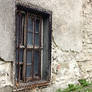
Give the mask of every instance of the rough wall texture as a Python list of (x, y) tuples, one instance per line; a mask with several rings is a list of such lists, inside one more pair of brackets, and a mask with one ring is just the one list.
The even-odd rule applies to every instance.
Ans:
[(15, 54), (14, 49), (15, 48), (14, 45), (15, 41), (14, 43), (15, 35), (14, 37), (15, 31), (14, 29), (15, 25), (14, 21), (15, 15), (15, 2), (12, 0), (0, 0), (0, 92), (6, 92), (7, 89), (7, 92), (11, 92), (8, 86), (12, 86), (13, 84), (13, 77), (12, 79), (13, 75), (13, 70), (12, 66), (13, 68), (13, 63), (10, 61), (15, 61), (14, 59), (15, 57), (14, 52)]
[[(80, 59), (78, 63), (80, 67), (82, 74), (83, 77), (87, 78), (92, 80), (92, 58), (91, 60), (92, 56), (92, 18), (91, 20), (92, 16), (92, 1), (90, 0), (85, 0), (85, 2), (83, 2), (82, 9), (82, 15), (83, 19), (82, 24), (83, 24), (81, 29), (82, 35), (82, 48), (83, 46), (82, 51), (80, 55), (81, 57), (79, 57)], [(82, 57), (82, 59), (80, 58)]]
[[(51, 83), (50, 87), (40, 90), (39, 91), (41, 90), (41, 92), (54, 92), (55, 90), (56, 89), (61, 87), (62, 88), (66, 87), (69, 83), (78, 83), (78, 81), (77, 80), (81, 78), (91, 79), (92, 78), (92, 74), (91, 69), (92, 71), (91, 62), (92, 64), (91, 57), (91, 47), (92, 49), (91, 40), (91, 21), (90, 19), (92, 15), (91, 14), (91, 2), (89, 1), (75, 0), (77, 1), (71, 0), (48, 0), (50, 1), (42, 0), (20, 0), (20, 2), (25, 3), (30, 3), (44, 8), (52, 11), (53, 13), (52, 23), (53, 31), (53, 35), (52, 54), (52, 76)], [(87, 42), (88, 40), (89, 42), (89, 43)], [(89, 31), (89, 35), (88, 33)]]
[(11, 79), (12, 79), (11, 72), (12, 74), (11, 67), (11, 62), (7, 62), (7, 63), (3, 61), (0, 60), (0, 87), (5, 87), (3, 86), (11, 85), (12, 87), (12, 82)]
[(15, 28), (14, 24), (15, 26), (14, 20), (15, 16), (14, 18), (15, 14), (15, 5), (14, 0), (0, 0), (0, 57), (4, 59), (6, 61), (14, 61), (14, 56), (15, 58), (14, 53), (14, 42), (15, 36), (14, 35), (15, 33), (14, 26)]
[[(52, 25), (53, 32), (52, 47), (52, 65), (51, 84), (46, 88), (38, 89), (38, 88), (33, 90), (33, 92), (55, 92), (56, 89), (60, 88), (64, 88), (70, 83), (78, 83), (78, 81), (77, 80), (81, 78), (81, 79), (85, 78), (91, 80), (92, 80), (92, 59), (91, 61), (92, 55), (92, 4), (91, 0), (16, 0), (16, 4), (18, 2), (23, 3), (31, 5), (31, 4), (36, 5), (41, 7), (52, 11), (53, 12)], [(1, 35), (0, 36), (0, 57), (7, 61), (14, 61), (14, 28), (13, 30), (14, 24), (14, 17), (11, 17), (14, 15), (14, 11), (12, 7), (14, 6), (14, 4), (10, 4), (14, 2), (13, 0), (10, 0), (13, 2), (9, 3), (11, 1), (9, 0), (5, 0), (7, 1), (0, 1), (1, 2), (5, 5), (5, 3), (7, 8), (3, 8), (6, 10), (2, 10), (2, 4), (0, 3), (1, 10), (0, 15), (1, 16), (3, 15), (2, 13), (4, 13), (4, 15), (3, 17), (0, 17), (0, 34), (3, 34)], [(9, 12), (7, 16), (9, 17), (11, 21), (8, 20), (6, 16), (5, 16), (7, 12)], [(8, 67), (8, 64), (5, 64), (4, 67), (7, 65)], [(4, 70), (0, 68), (1, 69), (0, 71), (2, 71)], [(7, 85), (11, 85), (10, 81), (9, 82), (10, 84)], [(7, 31), (6, 28), (9, 28)], [(10, 22), (10, 26), (8, 25)], [(0, 65), (1, 68), (2, 66), (3, 65)], [(11, 71), (10, 67), (9, 70), (10, 71)], [(7, 23), (6, 21), (7, 19)], [(8, 50), (7, 48), (8, 46)]]
[(0, 88), (0, 92), (12, 92), (12, 87), (8, 86), (7, 88), (7, 86), (3, 88)]

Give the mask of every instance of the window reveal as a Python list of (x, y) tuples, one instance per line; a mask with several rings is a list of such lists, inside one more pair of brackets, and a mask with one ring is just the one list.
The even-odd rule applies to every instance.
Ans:
[(43, 50), (41, 46), (41, 33), (42, 19), (41, 17), (36, 15), (32, 15), (30, 12), (18, 11), (16, 13), (16, 79), (19, 83), (20, 81), (24, 82), (33, 80), (37, 80), (41, 79), (41, 51)]

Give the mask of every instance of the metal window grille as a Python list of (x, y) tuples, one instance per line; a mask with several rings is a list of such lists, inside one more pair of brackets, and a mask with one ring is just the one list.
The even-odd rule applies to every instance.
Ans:
[(41, 78), (41, 50), (43, 50), (43, 47), (41, 47), (41, 31), (42, 21), (42, 17), (37, 15), (31, 14), (30, 12), (20, 11), (22, 10), (17, 10), (16, 13), (16, 78), (17, 82), (26, 82), (32, 80), (32, 81), (35, 80), (40, 80)]

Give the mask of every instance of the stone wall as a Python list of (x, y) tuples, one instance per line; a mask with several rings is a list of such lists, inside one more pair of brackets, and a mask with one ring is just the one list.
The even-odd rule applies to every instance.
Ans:
[(11, 78), (12, 80), (11, 72), (12, 74), (11, 68), (12, 64), (11, 66), (11, 62), (5, 62), (0, 60), (0, 87), (4, 87), (8, 85), (12, 86), (12, 81)]
[(83, 0), (82, 11), (82, 18), (83, 16), (82, 22), (82, 26), (81, 30), (82, 34), (82, 45), (83, 49), (82, 47), (82, 53), (81, 51), (79, 58), (81, 59), (77, 60), (78, 62), (78, 64), (82, 73), (82, 75), (85, 79), (86, 78), (90, 80), (91, 79), (92, 81), (92, 58), (91, 60), (92, 56), (92, 18), (91, 20), (92, 16), (92, 1), (90, 0), (85, 0), (84, 2)]
[[(78, 83), (78, 79), (82, 79), (85, 78), (89, 80), (92, 80), (92, 59), (91, 61), (92, 55), (92, 22), (92, 4), (91, 0), (16, 0), (16, 4), (19, 3), (23, 4), (21, 3), (32, 5), (32, 4), (45, 9), (50, 10), (53, 12), (52, 17), (52, 28), (53, 32), (52, 41), (52, 58), (51, 69), (52, 67), (51, 80), (50, 85), (45, 88), (36, 88), (30, 91), (35, 92), (54, 92), (59, 88), (63, 88), (67, 87), (68, 84), (73, 83)], [(1, 82), (5, 81), (4, 85), (3, 82), (2, 84), (2, 85), (6, 86), (7, 85), (12, 86), (13, 84), (13, 82), (12, 82), (14, 78), (12, 76), (14, 73), (14, 69), (13, 72), (11, 72), (13, 65), (11, 62), (5, 62), (8, 61), (15, 61), (15, 54), (14, 50), (15, 44), (14, 38), (15, 39), (14, 33), (15, 33), (14, 27), (15, 27), (14, 21), (15, 17), (14, 18), (15, 12), (15, 5), (13, 0), (12, 1), (11, 3), (8, 3), (12, 0), (7, 0), (4, 2), (5, 1), (0, 1), (0, 9), (4, 8), (4, 10), (0, 10), (3, 13), (0, 13), (0, 57), (4, 59), (5, 60), (0, 63), (0, 77), (3, 79), (0, 79)], [(2, 77), (1, 77), (2, 72), (6, 66), (8, 66), (7, 67), (9, 71), (9, 76), (8, 78), (7, 73)], [(1, 6), (1, 3), (5, 4), (3, 5), (5, 6)], [(2, 63), (5, 63), (5, 65), (2, 65)], [(4, 79), (9, 79), (8, 81)], [(4, 68), (1, 69), (1, 66), (2, 67)], [(4, 71), (4, 73), (6, 72), (8, 71)], [(2, 86), (0, 84), (0, 86), (1, 88)], [(29, 89), (28, 92), (30, 92)], [(8, 15), (8, 19), (7, 17)], [(9, 25), (10, 23), (10, 27)]]

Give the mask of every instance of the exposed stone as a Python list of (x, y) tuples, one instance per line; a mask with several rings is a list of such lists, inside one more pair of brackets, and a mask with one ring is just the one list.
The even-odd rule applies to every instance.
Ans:
[(13, 86), (12, 82), (13, 80), (12, 79), (12, 75), (13, 77), (11, 70), (12, 70), (11, 67), (11, 62), (7, 62), (7, 63), (4, 61), (0, 61), (0, 88), (8, 85)]

